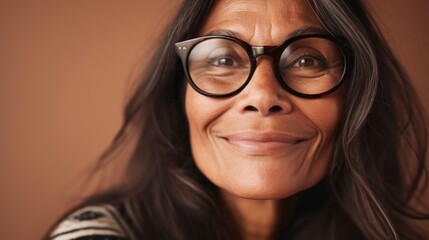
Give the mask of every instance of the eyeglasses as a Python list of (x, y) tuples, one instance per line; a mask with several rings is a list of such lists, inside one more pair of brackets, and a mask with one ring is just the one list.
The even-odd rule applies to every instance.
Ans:
[(346, 71), (346, 43), (330, 35), (324, 34), (308, 34), (290, 38), (278, 46), (252, 46), (241, 40), (231, 36), (219, 35), (204, 36), (176, 43), (176, 51), (180, 57), (189, 83), (200, 94), (211, 97), (227, 97), (238, 93), (249, 83), (257, 66), (257, 58), (264, 55), (272, 57), (275, 75), (280, 85), (287, 91), (297, 96), (307, 98), (316, 98), (334, 91), (342, 84)]

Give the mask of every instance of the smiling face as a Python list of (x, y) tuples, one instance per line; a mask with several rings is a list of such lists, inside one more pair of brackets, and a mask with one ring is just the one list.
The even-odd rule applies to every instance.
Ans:
[[(199, 94), (188, 85), (185, 98), (186, 112), (189, 124), (192, 153), (197, 166), (205, 176), (222, 190), (240, 197), (255, 199), (277, 199), (284, 198), (315, 185), (324, 177), (329, 166), (336, 132), (341, 117), (343, 97), (342, 89), (317, 99), (306, 99), (295, 96), (283, 89), (277, 81), (273, 68), (272, 60), (268, 57), (260, 57), (255, 71), (249, 84), (240, 92), (232, 97), (222, 98), (212, 98)], [(232, 32), (251, 45), (279, 45), (291, 35), (304, 29), (324, 29), (306, 1), (298, 0), (243, 1), (235, 0), (218, 0), (215, 4), (211, 12), (201, 28), (200, 35)]]

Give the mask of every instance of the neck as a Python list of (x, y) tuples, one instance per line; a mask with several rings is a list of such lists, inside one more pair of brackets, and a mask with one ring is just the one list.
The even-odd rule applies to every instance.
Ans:
[[(222, 197), (224, 200), (235, 221), (238, 225), (241, 234), (245, 240), (264, 240), (269, 239), (274, 231), (279, 218), (280, 206), (280, 200), (258, 200), (241, 198), (226, 192), (222, 190)], [(280, 212), (290, 214), (294, 204), (291, 204), (291, 208)]]

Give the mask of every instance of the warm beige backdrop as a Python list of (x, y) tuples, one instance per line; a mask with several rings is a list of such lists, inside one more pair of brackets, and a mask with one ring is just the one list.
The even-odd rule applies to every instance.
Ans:
[[(135, 69), (148, 48), (145, 44), (154, 40), (157, 30), (168, 21), (169, 12), (181, 1), (165, 0), (150, 1), (88, 0), (37, 1), (25, 0), (0, 0), (0, 239), (39, 239), (50, 223), (79, 196), (76, 185), (82, 171), (93, 162), (109, 142), (120, 125), (126, 90)], [(370, 4), (375, 6), (377, 14), (382, 21), (381, 26), (391, 44), (414, 79), (425, 101), (429, 103), (429, 82), (426, 78), (429, 74), (429, 27), (428, 2), (424, 0), (389, 0), (372, 0)]]

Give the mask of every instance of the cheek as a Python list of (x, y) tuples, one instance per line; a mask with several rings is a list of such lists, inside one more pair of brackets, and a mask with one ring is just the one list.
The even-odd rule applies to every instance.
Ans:
[(201, 172), (215, 184), (219, 181), (216, 180), (223, 177), (219, 174), (222, 170), (220, 165), (219, 167), (219, 162), (215, 160), (215, 156), (220, 149), (217, 146), (210, 132), (211, 126), (220, 120), (225, 112), (231, 107), (227, 100), (223, 100), (206, 97), (196, 92), (188, 85), (186, 89), (185, 102), (186, 114), (189, 126), (191, 146), (194, 161)]
[(341, 118), (342, 104), (335, 101), (327, 101), (323, 102), (316, 102), (305, 105), (302, 109), (303, 114), (307, 117), (314, 127), (323, 138), (330, 137), (334, 136), (338, 128)]
[(195, 136), (206, 136), (208, 128), (212, 123), (216, 121), (231, 107), (228, 101), (214, 98), (207, 97), (200, 94), (195, 91), (188, 85), (186, 88), (185, 99), (185, 106), (187, 119), (190, 126), (191, 133)]
[(317, 183), (322, 178), (325, 176), (330, 164), (332, 156), (332, 152), (337, 136), (338, 131), (342, 116), (343, 106), (343, 96), (340, 92), (337, 94), (332, 94), (332, 95), (319, 100), (308, 101), (302, 104), (297, 104), (302, 107), (300, 109), (312, 125), (317, 132), (317, 137), (309, 155), (313, 156), (311, 161), (309, 161), (308, 179), (313, 179), (313, 185)]
[(342, 117), (343, 105), (343, 98), (341, 92), (337, 94), (332, 94), (332, 95), (319, 100), (315, 100), (311, 101), (301, 104), (301, 110), (305, 116), (309, 119), (322, 136), (322, 137), (326, 138), (330, 137), (331, 138), (335, 136), (339, 126)]

